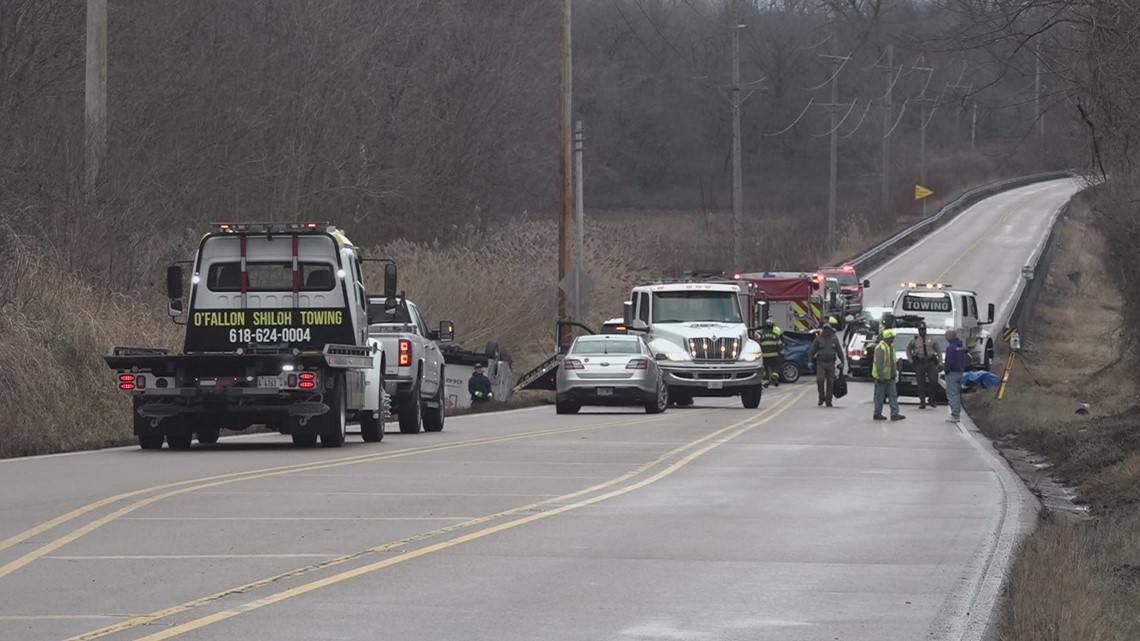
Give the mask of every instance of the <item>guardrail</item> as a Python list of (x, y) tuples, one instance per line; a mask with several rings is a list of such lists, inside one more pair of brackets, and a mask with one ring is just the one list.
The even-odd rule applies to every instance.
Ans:
[(875, 246), (845, 261), (844, 264), (853, 264), (862, 274), (885, 262), (914, 242), (954, 219), (959, 214), (980, 201), (1001, 192), (1039, 182), (1063, 178), (1073, 175), (1071, 169), (1037, 174), (1004, 180), (974, 188), (964, 193), (954, 200), (940, 208), (935, 214), (916, 223)]
[[(1023, 342), (1031, 325), (1033, 309), (1045, 287), (1053, 258), (1060, 243), (1061, 227), (1059, 223), (1069, 217), (1071, 212), (1072, 198), (1056, 211), (1050, 225), (1049, 234), (1026, 266), (1032, 268), (1033, 272), (1030, 278), (1023, 277), (1015, 297), (1015, 303), (1006, 320), (1006, 327), (1016, 330)], [(1080, 192), (1073, 195), (1074, 199)]]

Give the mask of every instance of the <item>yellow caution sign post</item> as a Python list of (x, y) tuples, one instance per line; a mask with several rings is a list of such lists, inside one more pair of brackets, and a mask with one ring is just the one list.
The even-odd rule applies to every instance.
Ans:
[(915, 200), (919, 200), (923, 201), (923, 216), (926, 217), (926, 199), (930, 196), (934, 194), (934, 191), (924, 186), (915, 183), (914, 191), (915, 195)]

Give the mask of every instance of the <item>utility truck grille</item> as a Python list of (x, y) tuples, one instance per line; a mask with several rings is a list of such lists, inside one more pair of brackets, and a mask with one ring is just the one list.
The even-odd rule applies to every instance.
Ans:
[(739, 357), (741, 346), (740, 338), (688, 338), (689, 355), (696, 361), (706, 360), (711, 361), (734, 361)]

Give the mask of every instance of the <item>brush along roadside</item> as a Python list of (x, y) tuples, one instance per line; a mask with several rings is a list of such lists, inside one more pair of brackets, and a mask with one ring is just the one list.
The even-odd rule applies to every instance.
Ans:
[[(1105, 266), (1106, 246), (1084, 198), (1074, 203), (1074, 216), (1063, 222), (1061, 243), (1048, 276), (1048, 284), (1035, 310), (1032, 340), (1023, 341), (1023, 356), (1029, 368), (1015, 367), (1004, 400), (996, 401), (992, 390), (975, 394), (967, 407), (981, 429), (999, 444), (999, 449), (1025, 448), (1043, 457), (1049, 473), (1060, 482), (1078, 489), (1076, 501), (1088, 504), (1091, 520), (1077, 522), (1047, 511), (1041, 527), (1027, 539), (1010, 575), (1001, 638), (1007, 641), (1066, 639), (1122, 641), (1140, 638), (1140, 518), (1134, 512), (1140, 501), (1140, 431), (1137, 427), (1135, 379), (1126, 353), (1120, 289)], [(1090, 411), (1088, 415), (1076, 413), (1086, 403)]]

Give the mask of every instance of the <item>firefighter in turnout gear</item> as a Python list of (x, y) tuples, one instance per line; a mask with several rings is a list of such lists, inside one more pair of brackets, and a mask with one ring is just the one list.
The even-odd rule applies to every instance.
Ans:
[(768, 378), (765, 384), (779, 385), (779, 371), (783, 353), (782, 329), (778, 327), (773, 319), (768, 318), (758, 334), (757, 339), (760, 345), (763, 361)]

